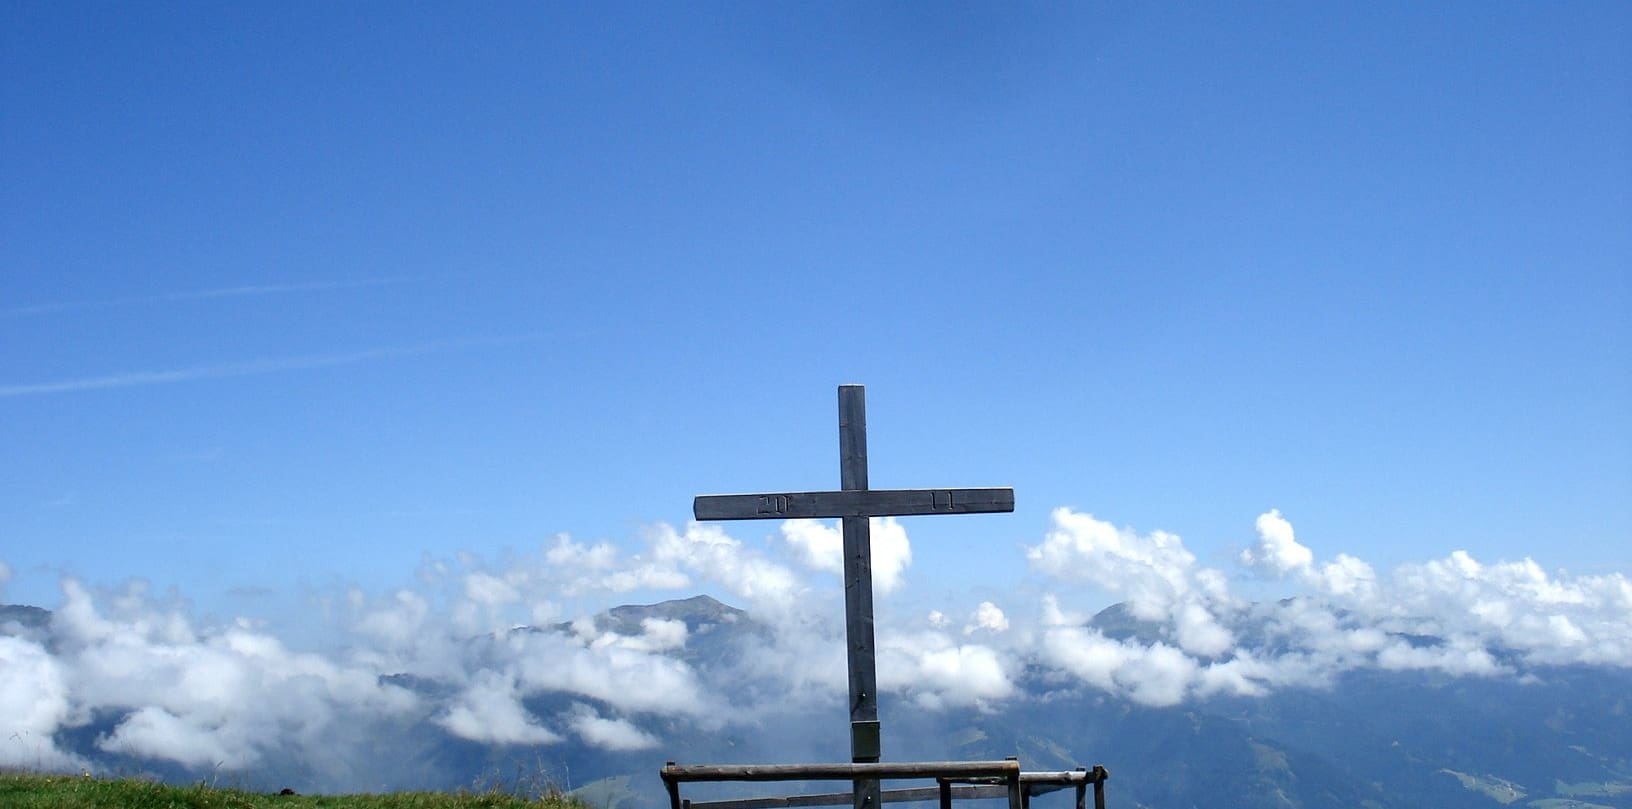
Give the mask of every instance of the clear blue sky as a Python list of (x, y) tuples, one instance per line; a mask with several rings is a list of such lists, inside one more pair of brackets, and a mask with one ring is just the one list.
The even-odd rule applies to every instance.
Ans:
[[(633, 547), (644, 525), (684, 523), (694, 493), (837, 487), (835, 385), (867, 384), (874, 486), (1014, 485), (1014, 516), (912, 521), (913, 588), (1010, 588), (1060, 505), (1139, 530), (1172, 530), (1209, 565), (1252, 541), (1254, 517), (1277, 507), (1319, 556), (1350, 552), (1382, 567), (1456, 551), (1583, 573), (1632, 571), (1632, 6), (1623, 3), (1149, 6), (965, 4), (89, 4), (0, 2), (0, 561), (12, 570), (4, 601), (54, 605), (63, 573), (105, 585), (140, 576), (222, 614), (268, 609), (256, 594), (407, 583), (423, 559), (532, 550), (559, 533)], [(775, 529), (731, 526), (748, 543)]]

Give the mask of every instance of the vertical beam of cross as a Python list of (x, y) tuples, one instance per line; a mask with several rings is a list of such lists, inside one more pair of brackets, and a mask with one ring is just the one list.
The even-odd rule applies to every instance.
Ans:
[[(847, 516), (842, 518), (847, 650), (851, 728), (852, 762), (869, 763), (880, 761), (881, 745), (877, 706), (870, 534), (870, 516)], [(860, 385), (841, 385), (838, 391), (841, 468), (841, 491), (855, 491), (868, 489), (868, 473), (864, 387)], [(854, 787), (854, 809), (878, 809), (881, 805), (881, 785), (877, 780), (857, 781)]]

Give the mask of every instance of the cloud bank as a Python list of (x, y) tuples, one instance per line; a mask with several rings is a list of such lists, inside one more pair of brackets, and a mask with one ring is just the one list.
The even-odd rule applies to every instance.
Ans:
[[(613, 753), (652, 749), (668, 726), (740, 732), (806, 706), (831, 704), (845, 693), (843, 630), (831, 608), (840, 539), (832, 523), (790, 520), (764, 545), (748, 545), (716, 525), (650, 526), (630, 549), (560, 536), (498, 561), (467, 555), (427, 562), (415, 583), (387, 593), (338, 592), (322, 604), (322, 615), (340, 639), (334, 652), (292, 651), (264, 625), (242, 619), (220, 626), (199, 626), (183, 602), (153, 596), (140, 581), (105, 590), (68, 578), (48, 623), (0, 618), (0, 735), (0, 765), (66, 769), (98, 765), (98, 757), (237, 772), (278, 760), (319, 771), (358, 767), (343, 752), (421, 722), (473, 743), (527, 747), (574, 743)], [(923, 619), (877, 628), (879, 683), (888, 696), (931, 710), (995, 710), (1042, 690), (1077, 689), (1157, 707), (1217, 696), (1254, 697), (1289, 688), (1321, 688), (1354, 669), (1436, 672), (1446, 676), (1523, 678), (1552, 665), (1632, 666), (1632, 583), (1625, 575), (1578, 576), (1550, 573), (1533, 560), (1482, 562), (1463, 551), (1381, 572), (1348, 553), (1322, 558), (1300, 541), (1287, 517), (1272, 509), (1256, 518), (1256, 539), (1237, 550), (1234, 571), (1207, 567), (1171, 532), (1141, 532), (1062, 507), (1052, 513), (1047, 533), (1023, 551), (1032, 575), (1021, 594), (970, 604), (947, 603)], [(894, 520), (874, 520), (877, 597), (888, 600), (906, 583), (912, 559), (907, 530)], [(632, 598), (681, 598), (700, 591), (722, 594), (746, 614), (707, 602), (686, 613), (596, 613)], [(1237, 591), (1267, 579), (1298, 593), (1279, 602), (1252, 602)], [(1113, 601), (1121, 604), (1092, 618), (1093, 609)], [(0, 561), (0, 588), (12, 574)]]

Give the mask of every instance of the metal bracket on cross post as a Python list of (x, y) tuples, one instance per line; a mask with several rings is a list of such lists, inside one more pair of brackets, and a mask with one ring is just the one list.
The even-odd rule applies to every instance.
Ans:
[[(869, 490), (864, 386), (843, 384), (838, 389), (841, 484), (840, 491), (697, 496), (694, 500), (694, 516), (698, 521), (813, 518), (840, 518), (842, 522), (852, 763), (861, 764), (879, 763), (882, 753), (881, 733), (877, 707), (872, 580), (871, 576), (870, 517), (944, 514), (1013, 512), (1014, 497), (1012, 488), (895, 490)], [(853, 783), (853, 809), (879, 809), (883, 805), (879, 780), (858, 778)]]
[(854, 758), (869, 758), (876, 761), (881, 755), (880, 721), (875, 720), (851, 721), (851, 740), (852, 754)]

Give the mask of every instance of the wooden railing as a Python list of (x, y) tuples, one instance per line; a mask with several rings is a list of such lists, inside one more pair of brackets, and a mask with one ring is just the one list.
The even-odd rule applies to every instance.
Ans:
[(1010, 809), (1029, 809), (1030, 797), (1074, 786), (1076, 796), (1075, 809), (1086, 809), (1086, 790), (1092, 785), (1095, 809), (1105, 809), (1104, 784), (1110, 773), (1101, 766), (1054, 772), (1021, 772), (1018, 760), (1011, 758), (1001, 761), (839, 764), (713, 765), (681, 766), (669, 761), (660, 774), (670, 796), (670, 809), (791, 809), (797, 807), (842, 806), (853, 802), (854, 792), (821, 793), (790, 796), (703, 801), (682, 800), (678, 789), (681, 782), (771, 781), (933, 779), (937, 786), (884, 790), (880, 794), (883, 803), (938, 800), (941, 809), (951, 809), (953, 799), (1007, 798)]

